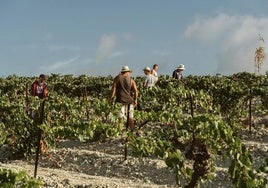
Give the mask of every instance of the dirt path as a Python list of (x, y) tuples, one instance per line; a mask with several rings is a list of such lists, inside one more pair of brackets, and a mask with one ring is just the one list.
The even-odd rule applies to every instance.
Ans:
[[(38, 170), (38, 178), (44, 182), (43, 187), (64, 188), (69, 188), (73, 187), (77, 188), (98, 187), (120, 188), (123, 187), (143, 187), (152, 188), (157, 187), (161, 188), (168, 187), (177, 187), (174, 175), (171, 169), (166, 166), (164, 161), (154, 158), (143, 158), (141, 159), (129, 156), (127, 161), (123, 161), (124, 146), (120, 140), (113, 140), (103, 143), (82, 143), (77, 141), (61, 140), (57, 148), (49, 150), (50, 155), (41, 155)], [(261, 132), (257, 131), (251, 135), (247, 134), (243, 135), (243, 140), (254, 156), (254, 166), (258, 166), (268, 155), (268, 131), (266, 127)], [(217, 176), (213, 182), (209, 182), (201, 187), (211, 188), (216, 187), (232, 187), (228, 173), (228, 164), (218, 160), (216, 171)], [(6, 168), (16, 170), (24, 170), (30, 175), (34, 175), (34, 159), (29, 162), (21, 160), (9, 161), (4, 163), (0, 163), (0, 168)]]
[[(163, 160), (145, 158), (141, 159), (130, 156), (128, 157), (127, 161), (124, 161), (123, 151), (124, 147), (118, 140), (108, 143), (95, 143), (87, 144), (76, 141), (61, 141), (56, 149), (50, 151), (51, 157), (41, 155), (40, 162), (38, 169), (38, 178), (45, 182), (44, 187), (145, 187), (176, 187), (174, 175), (171, 169), (167, 168)], [(22, 161), (10, 161), (7, 163), (0, 163), (0, 168), (7, 168), (19, 170), (26, 170), (30, 174), (34, 174), (34, 160), (30, 162)]]

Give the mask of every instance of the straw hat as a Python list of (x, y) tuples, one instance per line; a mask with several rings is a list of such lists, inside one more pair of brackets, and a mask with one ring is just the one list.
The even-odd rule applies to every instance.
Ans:
[(128, 66), (123, 66), (121, 72), (121, 73), (128, 72), (132, 72), (129, 68)]
[(151, 71), (149, 67), (146, 67), (142, 70), (145, 71)]
[(180, 64), (177, 69), (181, 70), (185, 70), (185, 68), (183, 64)]

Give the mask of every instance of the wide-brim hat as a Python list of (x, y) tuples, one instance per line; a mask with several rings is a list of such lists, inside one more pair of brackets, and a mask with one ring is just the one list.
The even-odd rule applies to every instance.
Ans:
[(176, 68), (180, 70), (185, 70), (185, 68), (183, 64), (181, 64)]
[(132, 70), (130, 70), (128, 66), (123, 66), (121, 72), (121, 73), (128, 72), (132, 72)]
[(150, 71), (152, 70), (148, 67), (146, 67), (142, 70), (145, 71)]

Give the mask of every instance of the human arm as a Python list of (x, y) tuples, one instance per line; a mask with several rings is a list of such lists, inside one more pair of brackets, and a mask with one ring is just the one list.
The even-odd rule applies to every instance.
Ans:
[(35, 96), (36, 86), (36, 85), (37, 84), (33, 83), (32, 82), (30, 92), (32, 96)]
[(110, 100), (109, 101), (110, 105), (112, 105), (115, 97), (116, 89), (117, 85), (115, 80), (114, 79), (113, 83), (110, 96)]
[(134, 106), (138, 105), (137, 104), (138, 96), (138, 91), (137, 86), (134, 80), (132, 78), (131, 81), (131, 87), (134, 93)]
[(48, 88), (46, 84), (43, 91), (43, 99), (46, 99), (48, 96)]
[(153, 75), (156, 76), (156, 72), (153, 68), (151, 71), (152, 76)]
[(176, 71), (173, 71), (172, 78), (176, 78)]
[(146, 88), (148, 81), (148, 79), (146, 75), (143, 80), (143, 88)]

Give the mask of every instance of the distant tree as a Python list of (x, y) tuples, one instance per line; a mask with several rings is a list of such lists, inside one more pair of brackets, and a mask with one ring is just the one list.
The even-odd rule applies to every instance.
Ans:
[(255, 63), (255, 73), (259, 74), (260, 72), (261, 66), (263, 63), (265, 56), (264, 49), (263, 44), (264, 46), (264, 41), (263, 37), (259, 34), (259, 38), (260, 44), (258, 48), (256, 48), (255, 55), (255, 59), (254, 57)]

